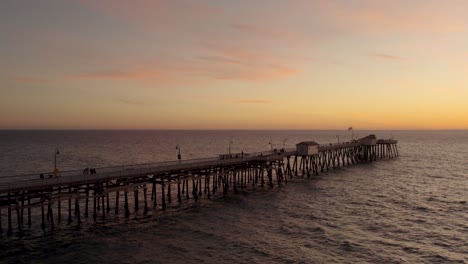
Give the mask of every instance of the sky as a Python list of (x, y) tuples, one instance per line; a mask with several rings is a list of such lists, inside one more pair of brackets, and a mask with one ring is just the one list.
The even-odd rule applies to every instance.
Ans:
[(0, 129), (347, 129), (350, 125), (355, 129), (468, 129), (468, 0), (403, 0), (385, 1), (363, 0), (142, 0), (1, 0), (0, 8)]

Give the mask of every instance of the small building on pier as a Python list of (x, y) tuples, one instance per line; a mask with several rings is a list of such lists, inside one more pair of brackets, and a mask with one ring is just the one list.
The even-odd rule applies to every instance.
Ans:
[(314, 155), (318, 154), (319, 149), (319, 145), (317, 142), (313, 141), (304, 141), (297, 144), (296, 143), (297, 151), (297, 155), (300, 156), (307, 156)]
[(376, 145), (377, 143), (377, 138), (374, 134), (370, 134), (372, 135), (369, 135), (358, 140), (361, 144), (367, 146)]

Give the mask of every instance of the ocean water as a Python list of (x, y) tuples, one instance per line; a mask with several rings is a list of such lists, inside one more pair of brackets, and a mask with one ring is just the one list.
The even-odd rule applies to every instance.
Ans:
[[(308, 179), (300, 177), (280, 188), (251, 190), (210, 200), (203, 199), (181, 208), (152, 212), (148, 216), (134, 215), (130, 219), (116, 218), (107, 221), (87, 222), (79, 229), (74, 224), (60, 223), (53, 232), (36, 228), (8, 237), (4, 229), (0, 236), (0, 263), (422, 263), (468, 263), (468, 131), (354, 131), (361, 137), (373, 132), (380, 138), (392, 137), (399, 140), (399, 158), (337, 169)], [(324, 143), (350, 139), (349, 131), (0, 131), (0, 176), (50, 171), (53, 167), (55, 148), (60, 151), (57, 162), (60, 169), (65, 170), (170, 160), (176, 159), (176, 144), (180, 145), (183, 159), (206, 157), (228, 152), (230, 140), (233, 152), (270, 150), (269, 141), (273, 142), (273, 148), (281, 148), (285, 139), (285, 147), (292, 147), (301, 140), (313, 140)], [(3, 209), (2, 224), (5, 229), (5, 213)]]

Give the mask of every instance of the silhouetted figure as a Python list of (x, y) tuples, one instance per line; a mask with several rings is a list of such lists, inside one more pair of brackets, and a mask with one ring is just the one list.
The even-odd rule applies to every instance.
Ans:
[(41, 173), (40, 175), (40, 179), (44, 179), (44, 174)]
[(90, 173), (89, 168), (85, 168), (83, 171), (83, 175), (84, 174), (86, 175)]

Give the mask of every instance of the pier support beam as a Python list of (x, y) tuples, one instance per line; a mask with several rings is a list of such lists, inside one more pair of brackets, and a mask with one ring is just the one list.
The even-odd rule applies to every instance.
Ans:
[(138, 193), (138, 187), (139, 186), (135, 187), (134, 192), (134, 210), (137, 211), (139, 210)]
[(164, 178), (165, 177), (161, 177), (161, 186), (162, 196), (161, 194), (162, 200), (162, 209), (165, 210), (166, 208), (165, 193)]
[(70, 185), (69, 190), (68, 205), (68, 223), (71, 223), (72, 221), (72, 216), (71, 212), (72, 208), (71, 200), (72, 188)]
[(126, 188), (124, 194), (125, 199), (124, 203), (125, 217), (129, 217), (130, 214), (128, 200), (128, 191)]
[(61, 191), (61, 186), (59, 186), (58, 190), (57, 207), (57, 222), (60, 223), (61, 223), (61, 199), (60, 195)]
[(89, 185), (86, 186), (85, 196), (86, 194), (85, 201), (85, 210), (84, 214), (85, 218), (88, 218), (89, 197)]
[(147, 184), (143, 185), (143, 189), (144, 201), (144, 214), (146, 215), (148, 211), (147, 200), (147, 189), (146, 185)]

